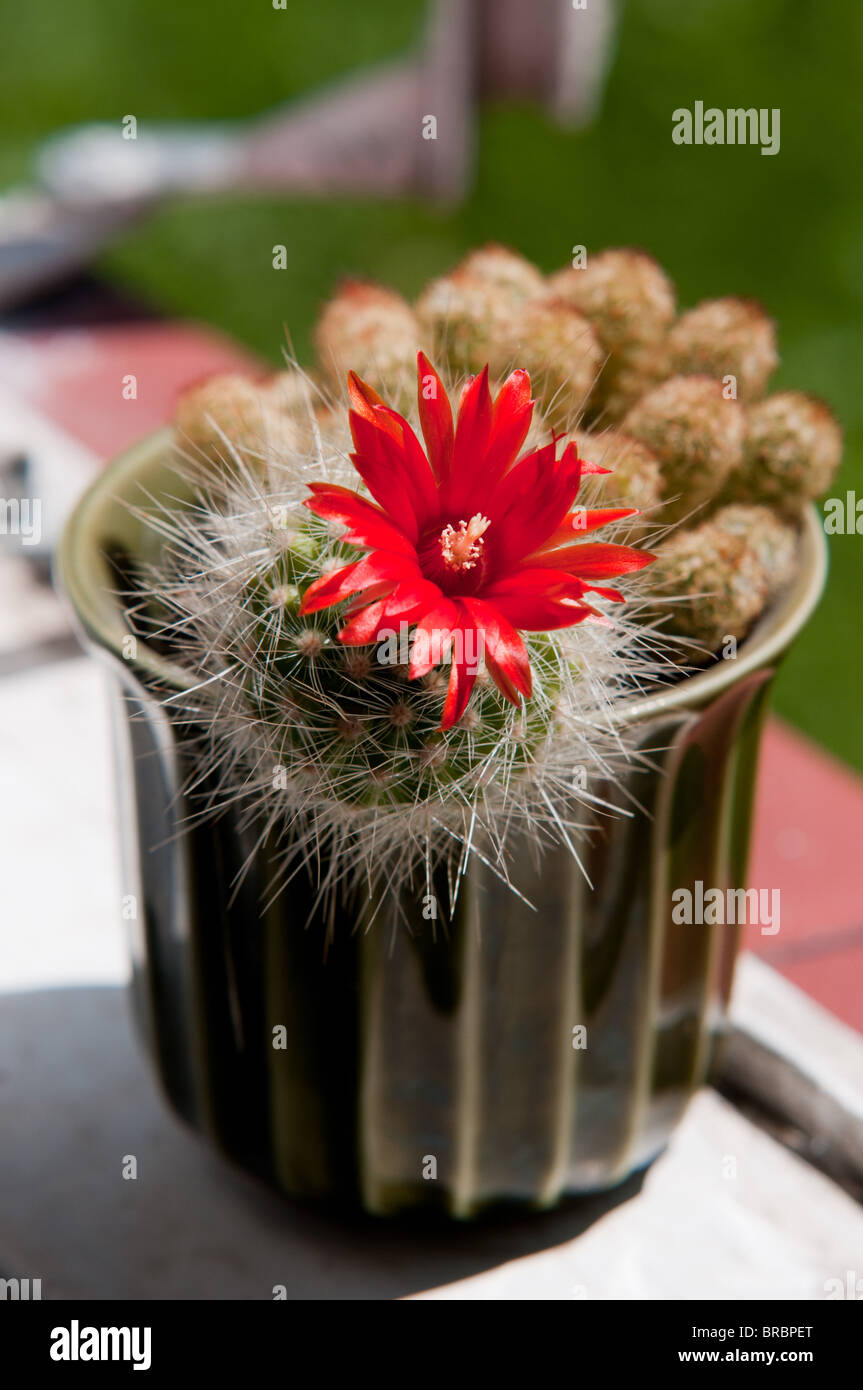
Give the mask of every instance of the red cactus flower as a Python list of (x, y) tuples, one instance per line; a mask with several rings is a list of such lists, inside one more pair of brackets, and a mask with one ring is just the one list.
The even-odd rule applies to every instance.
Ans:
[(418, 401), (425, 453), (409, 423), (352, 372), (349, 376), (354, 465), (375, 502), (336, 484), (312, 483), (305, 505), (319, 516), (348, 525), (342, 541), (371, 553), (313, 582), (304, 595), (300, 612), (311, 613), (352, 598), (339, 640), (350, 645), (371, 644), (404, 622), (414, 629), (409, 675), (420, 678), (451, 652), (451, 671), (440, 728), (447, 729), (463, 716), (478, 672), (470, 654), (482, 649), (487, 670), (505, 697), (513, 703), (531, 695), (531, 673), (527, 650), (518, 632), (567, 628), (599, 613), (584, 599), (589, 590), (619, 602), (624, 598), (617, 590), (600, 587), (594, 581), (641, 569), (655, 557), (627, 546), (579, 541), (581, 535), (636, 513), (637, 509), (572, 510), (583, 474), (609, 472), (582, 461), (571, 443), (556, 460), (556, 440), (519, 458), (533, 415), (529, 375), (521, 370), (513, 371), (492, 402), (487, 367), (463, 387), (454, 429), (451, 406), (438, 375), (422, 353), (418, 353)]

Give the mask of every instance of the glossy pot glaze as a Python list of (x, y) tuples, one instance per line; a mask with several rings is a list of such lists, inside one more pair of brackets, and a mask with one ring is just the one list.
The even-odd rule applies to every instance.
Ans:
[(500, 1201), (547, 1206), (565, 1194), (613, 1187), (660, 1153), (691, 1095), (706, 1079), (722, 1031), (738, 942), (734, 926), (679, 926), (671, 921), (671, 891), (698, 881), (719, 888), (744, 886), (760, 728), (777, 663), (817, 602), (825, 574), (825, 540), (814, 511), (805, 517), (798, 579), (737, 654), (655, 696), (635, 699), (620, 709), (653, 767), (629, 773), (629, 788), (644, 811), (607, 820), (583, 851), (592, 891), (567, 851), (516, 853), (515, 882), (535, 912), (473, 858), (452, 921), (424, 920), (415, 903), (402, 905), (413, 929), (398, 924), (395, 901), (383, 901), (370, 931), (359, 930), (370, 904), (342, 905), (332, 945), (325, 949), (325, 923), (310, 917), (315, 885), (297, 880), (264, 911), (274, 865), (265, 845), (237, 894), (233, 882), (251, 847), (231, 815), (187, 826), (192, 809), (181, 792), (189, 770), (156, 683), (189, 684), (189, 677), (138, 642), (134, 660), (124, 657), (127, 626), (112, 564), (152, 552), (155, 536), (127, 510), (148, 494), (178, 493), (167, 434), (145, 441), (114, 464), (81, 501), (66, 531), (58, 574), (87, 646), (110, 661), (114, 677), (125, 892), (138, 900), (131, 935), (135, 1011), (145, 1044), (172, 1107), (228, 1157), (290, 1194), (358, 1204), (379, 1215), (428, 1204), (463, 1218)]

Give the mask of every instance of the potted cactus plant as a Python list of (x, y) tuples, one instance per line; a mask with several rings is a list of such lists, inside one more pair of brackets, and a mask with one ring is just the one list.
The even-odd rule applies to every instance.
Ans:
[(672, 918), (672, 890), (697, 880), (724, 888), (743, 884), (758, 735), (775, 666), (816, 602), (824, 577), (824, 539), (810, 506), (837, 467), (842, 440), (826, 407), (794, 391), (764, 396), (776, 358), (772, 325), (755, 305), (718, 300), (679, 316), (669, 277), (644, 253), (612, 250), (548, 278), (512, 251), (489, 246), (425, 289), (413, 307), (386, 287), (347, 283), (320, 314), (315, 370), (288, 369), (263, 382), (217, 377), (183, 394), (173, 427), (122, 456), (81, 502), (64, 537), (59, 574), (86, 639), (116, 673), (127, 889), (139, 907), (131, 923), (135, 1005), (144, 1037), (172, 1106), (230, 1157), (291, 1194), (354, 1202), (379, 1215), (427, 1204), (464, 1218), (502, 1200), (536, 1206), (618, 1183), (661, 1151), (688, 1098), (706, 1077), (723, 1024), (738, 939), (733, 926), (682, 926)]

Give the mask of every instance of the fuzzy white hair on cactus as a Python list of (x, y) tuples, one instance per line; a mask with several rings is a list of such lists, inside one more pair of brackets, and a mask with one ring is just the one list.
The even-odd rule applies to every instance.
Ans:
[[(638, 535), (632, 509), (599, 509), (588, 528), (607, 527), (600, 545), (580, 527), (561, 546), (559, 533), (587, 465), (570, 444), (559, 459), (553, 437), (523, 460), (497, 455), (503, 487), (516, 469), (560, 491), (560, 517), (548, 513), (555, 563), (529, 538), (528, 503), (519, 521), (534, 559), (520, 571), (557, 577), (537, 600), (549, 618), (516, 633), (521, 674), (513, 674), (496, 646), (470, 677), (445, 648), (428, 671), (379, 662), (373, 626), (363, 642), (345, 642), (347, 625), (388, 599), (381, 579), (352, 596), (340, 575), (354, 573), (372, 543), (359, 536), (353, 512), (340, 529), (311, 498), (340, 498), (357, 479), (358, 440), (373, 449), (355, 420), (358, 407), (394, 438), (416, 440), (412, 425), (422, 426), (436, 449), (435, 421), (398, 417), (369, 389), (360, 407), (353, 389), (353, 453), (347, 401), (325, 397), (293, 367), (277, 384), (258, 387), (259, 417), (244, 386), (238, 435), (236, 409), (208, 385), (202, 424), (188, 401), (178, 417), (193, 427), (177, 434), (178, 470), (192, 502), (151, 504), (139, 513), (159, 532), (158, 558), (142, 573), (137, 608), (140, 632), (165, 645), (191, 678), (187, 691), (166, 693), (173, 721), (183, 726), (190, 767), (189, 790), (202, 817), (233, 806), (258, 847), (266, 841), (280, 861), (277, 892), (304, 866), (316, 877), (323, 901), (378, 883), (427, 883), (438, 860), (448, 856), (453, 896), (472, 854), (507, 882), (510, 837), (527, 835), (536, 848), (563, 842), (579, 863), (579, 840), (602, 815), (630, 813), (629, 769), (647, 755), (633, 751), (615, 708), (668, 670), (651, 626), (640, 622), (639, 569), (650, 558), (622, 543)], [(505, 541), (500, 508), (487, 478), (488, 504), (443, 513), (416, 584), (433, 608), (432, 575), (458, 613), (482, 612), (497, 636), (488, 608), (460, 595), (493, 594), (491, 568)], [(529, 381), (520, 373), (515, 404), (525, 418), (512, 437), (516, 455), (529, 425)], [(385, 512), (367, 483), (355, 506)], [(592, 582), (600, 574), (621, 574), (619, 592)], [(323, 587), (340, 595), (331, 605), (310, 600)], [(410, 569), (422, 549), (422, 536), (402, 557)], [(462, 410), (470, 410), (471, 380), (461, 386)], [(491, 455), (461, 453), (480, 470)], [(401, 606), (412, 627), (420, 610)], [(441, 384), (447, 410), (454, 386)], [(529, 697), (522, 683), (525, 662), (530, 672)], [(406, 583), (389, 584), (389, 601)], [(582, 553), (589, 574), (577, 577)]]

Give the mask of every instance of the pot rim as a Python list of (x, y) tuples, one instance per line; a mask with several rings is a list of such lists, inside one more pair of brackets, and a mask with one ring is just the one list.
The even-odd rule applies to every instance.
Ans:
[[(133, 519), (128, 504), (154, 496), (145, 479), (159, 468), (166, 478), (179, 476), (171, 463), (174, 432), (166, 426), (121, 453), (82, 494), (64, 528), (55, 562), (55, 582), (72, 609), (82, 635), (128, 670), (177, 690), (189, 690), (198, 682), (185, 668), (165, 660), (137, 637), (135, 658), (125, 657), (122, 642), (130, 636), (119, 598), (106, 605), (106, 595), (110, 590), (110, 572), (104, 552), (114, 536), (119, 537), (125, 518), (127, 532)], [(700, 707), (748, 675), (763, 668), (782, 655), (814, 611), (823, 590), (827, 573), (827, 542), (817, 507), (808, 504), (801, 512), (800, 558), (796, 575), (786, 591), (757, 622), (733, 661), (720, 661), (668, 687), (622, 700), (614, 709), (614, 722), (632, 722), (655, 715)]]

